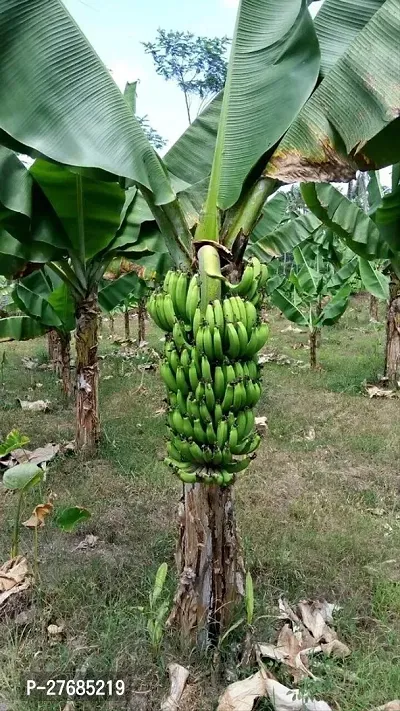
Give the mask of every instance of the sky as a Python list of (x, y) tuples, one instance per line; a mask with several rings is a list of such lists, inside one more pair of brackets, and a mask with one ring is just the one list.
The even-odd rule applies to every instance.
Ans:
[[(180, 31), (188, 30), (197, 35), (216, 36), (233, 35), (238, 0), (204, 0), (200, 3), (193, 0), (140, 0), (63, 0), (66, 6), (105, 64), (111, 70), (115, 81), (122, 91), (127, 81), (139, 80), (137, 92), (137, 115), (148, 115), (151, 124), (171, 145), (188, 127), (183, 96), (178, 88), (171, 82), (167, 82), (156, 74), (151, 56), (146, 55), (141, 43), (154, 40), (158, 28)], [(316, 2), (311, 5), (313, 15), (323, 2)]]

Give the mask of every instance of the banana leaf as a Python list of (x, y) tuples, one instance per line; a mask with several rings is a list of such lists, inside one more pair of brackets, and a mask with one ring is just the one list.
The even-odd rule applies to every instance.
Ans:
[(388, 300), (390, 296), (389, 289), (389, 278), (378, 269), (375, 268), (372, 263), (359, 257), (359, 269), (360, 277), (365, 288), (370, 293), (380, 300)]
[(130, 295), (138, 300), (144, 296), (147, 290), (146, 284), (144, 280), (140, 278), (136, 272), (130, 272), (108, 283), (99, 290), (99, 302), (100, 306), (104, 311), (109, 312), (124, 302)]
[(293, 301), (292, 301), (282, 292), (280, 288), (276, 288), (271, 295), (271, 301), (284, 315), (287, 319), (301, 326), (307, 326), (309, 325), (307, 320), (303, 314)]
[[(171, 202), (175, 197), (159, 159), (111, 76), (71, 16), (61, 0), (0, 0), (0, 64), (2, 68), (2, 81), (0, 87), (0, 143), (20, 152), (43, 156), (61, 164), (97, 170), (91, 174), (104, 177), (104, 173), (126, 177), (153, 191), (156, 204)], [(16, 87), (15, 91), (9, 91), (10, 86)]]
[(346, 284), (339, 290), (325, 306), (315, 322), (315, 326), (332, 326), (339, 320), (346, 310), (348, 306), (351, 292), (351, 286)]
[(0, 320), (0, 340), (15, 340), (19, 341), (32, 339), (42, 335), (46, 332), (46, 328), (34, 319), (27, 316), (13, 316), (1, 319)]

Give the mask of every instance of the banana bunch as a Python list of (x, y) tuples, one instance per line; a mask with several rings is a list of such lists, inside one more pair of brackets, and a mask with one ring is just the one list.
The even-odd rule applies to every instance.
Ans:
[(200, 482), (225, 486), (234, 483), (236, 474), (247, 468), (261, 440), (255, 429), (254, 408), (261, 396), (260, 370), (256, 355), (268, 339), (268, 326), (260, 322), (258, 309), (261, 292), (266, 280), (266, 271), (257, 258), (253, 258), (246, 266), (241, 280), (237, 285), (224, 281), (223, 297), (207, 304), (205, 312), (200, 311), (200, 284), (198, 275), (190, 276), (183, 272), (171, 271), (166, 275), (162, 290), (150, 297), (148, 304), (149, 313), (160, 328), (166, 332), (164, 358), (161, 365), (161, 375), (167, 388), (168, 454), (166, 461), (186, 484)]

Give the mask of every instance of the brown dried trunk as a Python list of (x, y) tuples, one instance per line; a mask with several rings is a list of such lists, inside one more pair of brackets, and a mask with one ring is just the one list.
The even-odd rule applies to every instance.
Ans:
[(124, 312), (124, 324), (125, 340), (130, 340), (130, 326), (129, 311), (127, 308)]
[(234, 507), (233, 488), (196, 484), (184, 486), (184, 493), (179, 517), (180, 531), (176, 562), (179, 576), (179, 585), (170, 622), (176, 625), (186, 643), (195, 643), (202, 648), (206, 648), (209, 644), (216, 644), (221, 632), (228, 626), (237, 605), (244, 595), (244, 568), (236, 526)]
[(388, 379), (389, 384), (396, 386), (400, 379), (400, 280), (392, 274), (390, 286), (390, 298), (388, 306), (387, 317), (386, 355), (385, 362), (385, 375)]
[(60, 360), (62, 387), (64, 394), (68, 399), (72, 396), (73, 390), (71, 375), (70, 352), (71, 338), (71, 334), (61, 332), (59, 333), (60, 341)]
[(317, 369), (317, 344), (320, 330), (315, 328), (309, 333), (310, 360), (310, 365), (311, 369)]
[(59, 334), (57, 329), (50, 329), (47, 334), (48, 356), (50, 365), (59, 377), (61, 373), (58, 369), (60, 361), (60, 343)]
[(77, 378), (76, 391), (76, 443), (77, 449), (92, 452), (96, 447), (99, 437), (98, 383), (98, 359), (97, 355), (98, 341), (98, 308), (97, 293), (93, 292), (79, 303), (76, 312), (76, 374)]
[(377, 321), (379, 320), (378, 307), (378, 298), (371, 294), (370, 296), (369, 307), (369, 313), (370, 319)]
[(138, 306), (138, 344), (145, 340), (146, 336), (146, 307), (144, 299), (140, 299)]

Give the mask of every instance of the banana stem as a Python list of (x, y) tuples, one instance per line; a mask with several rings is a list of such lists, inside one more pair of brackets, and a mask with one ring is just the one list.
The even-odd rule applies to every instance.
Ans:
[(204, 245), (199, 249), (198, 256), (200, 280), (200, 294), (201, 292), (200, 308), (203, 315), (204, 315), (208, 304), (213, 300), (221, 298), (221, 280), (222, 278), (218, 251), (212, 245)]
[(17, 557), (19, 553), (19, 531), (20, 519), (23, 497), (23, 491), (21, 490), (19, 494), (14, 526), (14, 530), (12, 544), (11, 554), (11, 558)]

